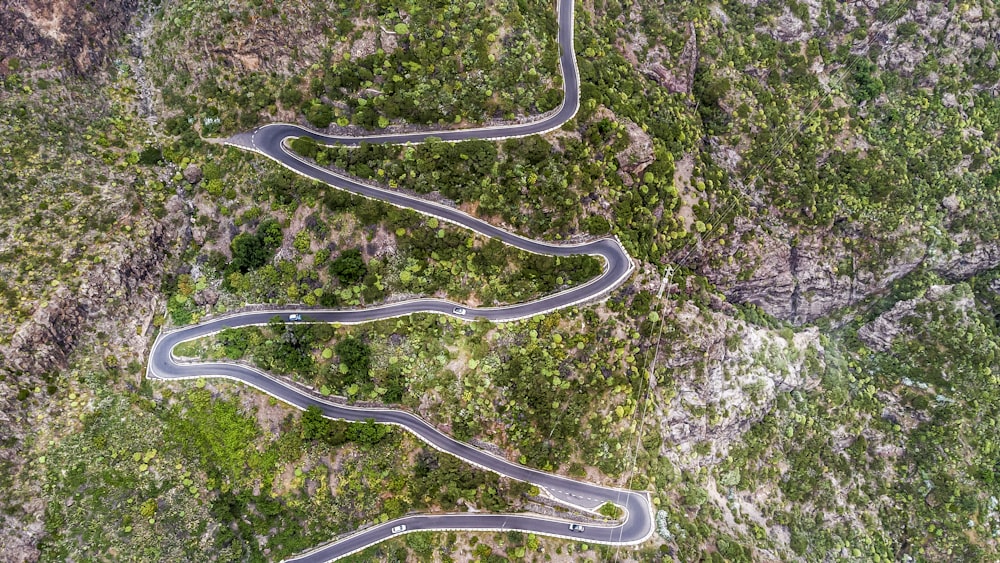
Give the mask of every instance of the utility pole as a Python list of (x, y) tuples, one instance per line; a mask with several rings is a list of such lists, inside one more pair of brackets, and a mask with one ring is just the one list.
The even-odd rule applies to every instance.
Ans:
[(665, 289), (672, 279), (674, 269), (672, 265), (668, 265), (661, 282), (659, 290), (657, 294), (657, 300), (661, 299)]

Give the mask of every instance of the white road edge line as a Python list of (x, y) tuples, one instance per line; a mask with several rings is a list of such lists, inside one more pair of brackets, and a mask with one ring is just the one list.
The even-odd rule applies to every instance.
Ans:
[[(233, 365), (258, 374), (296, 394), (335, 407), (359, 412), (386, 411), (402, 413), (422, 422), (425, 427), (451, 443), (456, 441), (413, 413), (392, 408), (365, 408), (331, 402), (313, 391), (304, 391), (268, 373), (250, 366), (227, 362), (217, 362), (216, 365)], [(272, 396), (269, 392), (248, 381), (226, 374), (201, 373), (197, 375), (169, 376), (157, 374), (152, 360), (163, 337), (193, 328), (189, 326), (160, 332), (150, 351), (150, 360), (147, 366), (147, 377), (153, 379), (170, 380), (210, 378), (222, 378), (236, 381)], [(606, 298), (607, 294), (631, 276), (637, 266), (630, 257), (627, 270), (610, 284), (608, 288), (597, 293), (587, 295), (570, 303), (545, 309), (540, 312), (496, 320), (490, 322), (515, 322), (551, 312), (558, 309), (570, 308), (600, 298)], [(461, 214), (469, 218), (469, 225), (432, 213), (423, 213), (473, 231), (487, 237), (492, 236), (477, 229), (472, 225), (481, 221), (454, 208), (399, 192), (387, 190), (375, 185), (365, 184), (366, 188), (406, 200), (417, 202), (421, 205), (441, 208), (451, 214)], [(570, 52), (569, 59), (576, 84), (573, 112), (563, 120), (554, 121), (550, 127), (527, 134), (503, 135), (478, 138), (485, 140), (500, 140), (550, 132), (560, 127), (575, 116), (579, 107), (579, 72), (575, 54)], [(410, 515), (401, 518), (356, 531), (329, 544), (317, 547), (287, 560), (294, 561), (302, 559), (339, 543), (420, 515)], [(542, 485), (532, 483), (553, 500), (582, 511), (596, 514), (599, 506), (588, 508), (566, 500), (566, 496), (596, 502), (601, 501), (592, 497), (584, 497), (558, 489), (549, 489)], [(527, 529), (521, 530), (529, 533), (605, 545), (632, 545), (645, 542), (653, 533), (653, 527), (649, 526), (641, 539), (627, 541), (605, 541)], [(629, 256), (623, 245), (617, 237), (576, 244), (559, 244), (532, 240), (507, 231), (506, 235), (532, 244), (564, 249), (594, 244), (604, 240), (613, 240), (623, 256)], [(581, 285), (518, 305), (541, 304), (554, 299), (567, 291), (580, 291), (602, 280), (609, 272), (610, 263), (605, 259), (600, 275)], [(498, 131), (530, 127), (530, 122), (511, 125), (496, 125), (467, 130), (448, 130), (421, 132), (424, 137), (453, 134), (457, 131), (466, 132)], [(273, 158), (257, 146), (257, 135), (268, 127), (280, 126), (285, 124), (268, 124), (254, 130), (250, 136), (249, 146), (232, 139), (225, 140), (224, 144)], [(568, 10), (570, 26), (559, 26), (559, 34), (565, 33), (569, 40), (568, 45), (573, 48), (574, 22), (572, 0), (557, 0), (557, 24), (564, 8)], [(286, 147), (286, 141), (291, 137), (285, 137), (280, 144), (282, 152), (308, 167), (313, 168), (352, 184), (360, 181), (320, 167), (300, 157)], [(289, 313), (289, 309), (264, 310), (260, 311), (246, 311), (222, 315), (203, 320), (201, 324), (252, 315), (273, 313), (277, 315)], [(375, 142), (393, 139), (405, 134), (392, 134), (358, 137), (338, 137), (314, 133), (330, 141), (368, 141)], [(614, 492), (644, 497), (648, 512), (647, 517), (652, 521), (652, 504), (650, 494), (644, 491), (634, 491), (579, 482), (591, 486)], [(416, 303), (455, 304), (444, 300), (424, 299), (415, 299), (374, 307), (369, 310), (389, 309)], [(467, 530), (500, 532), (518, 528), (478, 528), (444, 527), (431, 530), (406, 530), (398, 535), (420, 531), (434, 531)], [(392, 313), (370, 320), (342, 322), (338, 324), (360, 324), (388, 318), (406, 316), (418, 313), (441, 313), (428, 309), (396, 314)], [(541, 123), (554, 118), (564, 109), (568, 101), (566, 88), (561, 104), (532, 123)], [(403, 424), (388, 422), (406, 430), (431, 447), (450, 455), (456, 455), (440, 449), (433, 443), (423, 439), (415, 429)], [(168, 351), (170, 360), (178, 365), (202, 365), (210, 370), (213, 363), (189, 362), (175, 356), (172, 349)], [(559, 475), (541, 472), (532, 468), (517, 465), (520, 469), (550, 479), (576, 481)], [(465, 443), (460, 443), (498, 460), (501, 464), (515, 466), (512, 462), (491, 452), (477, 448)], [(541, 522), (569, 522), (560, 519), (521, 514), (516, 514), (516, 518), (537, 520)], [(305, 314), (348, 312), (353, 310), (333, 309), (298, 309)], [(616, 526), (590, 525), (600, 529), (617, 529), (630, 519), (627, 507), (619, 506), (624, 512), (622, 522)], [(511, 478), (498, 470), (483, 466), (460, 456), (456, 456), (473, 466)], [(363, 550), (384, 540), (378, 539), (335, 558), (340, 558)], [(478, 309), (482, 311), (502, 311), (505, 307)], [(561, 64), (564, 85), (566, 81), (566, 66)], [(275, 159), (280, 164), (298, 174), (302, 173)], [(447, 142), (459, 142), (463, 139), (446, 139)], [(378, 199), (402, 208), (406, 206)], [(194, 337), (207, 336), (219, 331), (215, 331)], [(552, 492), (562, 494), (563, 498), (556, 497)], [(296, 408), (303, 408), (293, 403), (287, 403)], [(587, 254), (602, 258), (602, 254)], [(356, 195), (369, 196), (346, 190)], [(562, 40), (556, 42), (562, 49)], [(525, 248), (521, 249), (530, 252), (536, 251)], [(475, 320), (474, 316), (463, 320)], [(330, 184), (339, 189), (344, 188)], [(403, 144), (414, 144), (408, 141)]]

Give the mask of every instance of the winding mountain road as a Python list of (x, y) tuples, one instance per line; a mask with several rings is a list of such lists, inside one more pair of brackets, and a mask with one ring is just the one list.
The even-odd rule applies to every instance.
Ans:
[(336, 403), (256, 369), (231, 363), (185, 362), (171, 353), (178, 344), (232, 328), (265, 324), (276, 315), (302, 314), (303, 322), (360, 323), (423, 312), (442, 314), (470, 320), (481, 317), (497, 322), (518, 320), (602, 297), (625, 281), (633, 273), (634, 263), (616, 238), (607, 238), (579, 245), (556, 244), (523, 238), (448, 206), (366, 184), (320, 167), (292, 153), (285, 145), (290, 138), (306, 135), (322, 143), (355, 146), (361, 143), (419, 143), (431, 136), (447, 141), (520, 137), (553, 130), (573, 117), (579, 106), (579, 77), (573, 53), (573, 1), (559, 0), (558, 7), (560, 57), (565, 94), (563, 103), (546, 117), (532, 123), (463, 130), (348, 137), (327, 136), (290, 124), (270, 124), (232, 138), (226, 143), (262, 154), (296, 172), (338, 188), (437, 217), (529, 252), (560, 256), (586, 254), (598, 257), (604, 261), (603, 273), (589, 282), (531, 302), (496, 308), (469, 308), (465, 315), (454, 314), (455, 303), (436, 299), (419, 299), (363, 309), (339, 310), (297, 309), (264, 310), (231, 314), (160, 334), (152, 346), (146, 376), (163, 380), (218, 377), (241, 381), (300, 409), (317, 405), (327, 417), (355, 421), (371, 419), (405, 428), (431, 446), (481, 468), (535, 485), (556, 501), (591, 512), (610, 501), (625, 510), (624, 520), (609, 525), (587, 525), (584, 532), (570, 532), (568, 521), (528, 514), (467, 514), (411, 515), (369, 528), (289, 560), (315, 563), (335, 560), (392, 537), (392, 527), (406, 525), (405, 533), (423, 530), (515, 530), (615, 546), (645, 542), (654, 530), (649, 494), (594, 485), (524, 467), (447, 436), (416, 415), (396, 409), (354, 407)]

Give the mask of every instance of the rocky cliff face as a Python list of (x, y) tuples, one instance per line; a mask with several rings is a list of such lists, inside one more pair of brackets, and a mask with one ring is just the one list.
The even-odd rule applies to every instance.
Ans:
[(674, 319), (690, 339), (675, 341), (674, 349), (661, 353), (660, 365), (670, 371), (668, 389), (655, 390), (662, 398), (657, 404), (659, 428), (674, 463), (685, 466), (687, 456), (698, 443), (710, 443), (716, 453), (725, 453), (733, 440), (738, 440), (750, 426), (772, 410), (777, 393), (812, 387), (816, 382), (808, 367), (808, 361), (821, 362), (823, 351), (816, 329), (783, 335), (733, 319), (722, 314), (703, 311), (691, 305), (685, 305), (676, 311)]
[[(44, 534), (42, 515), (46, 498), (34, 480), (23, 480), (28, 460), (25, 456), (25, 437), (31, 434), (38, 415), (46, 410), (45, 382), (51, 380), (48, 374), (62, 373), (78, 348), (91, 355), (91, 364), (115, 368), (135, 361), (142, 365), (148, 345), (153, 316), (160, 305), (157, 298), (165, 257), (177, 241), (183, 242), (184, 216), (176, 197), (168, 206), (169, 214), (159, 222), (150, 217), (135, 224), (138, 229), (148, 229), (149, 237), (135, 241), (127, 240), (109, 245), (104, 255), (105, 260), (84, 273), (79, 289), (73, 291), (63, 288), (50, 297), (47, 305), (37, 310), (30, 321), (19, 327), (9, 346), (0, 347), (0, 472), (17, 480), (12, 486), (4, 485), (5, 497), (0, 503), (4, 510), (0, 518), (0, 560), (18, 562), (39, 560), (37, 542)], [(19, 392), (29, 391), (30, 401), (22, 402)]]
[[(7, 350), (3, 351), (8, 363), (1, 370), (37, 374), (65, 367), (68, 359), (87, 328), (99, 319), (115, 320), (126, 311), (137, 312), (148, 309), (161, 275), (165, 250), (176, 237), (162, 222), (150, 225), (151, 233), (149, 239), (138, 244), (122, 243), (107, 250), (107, 261), (95, 267), (85, 275), (85, 280), (76, 292), (64, 288), (56, 292), (48, 305), (36, 311), (31, 321), (19, 328)], [(122, 320), (136, 322), (134, 315), (126, 315)]]
[[(116, 51), (117, 41), (141, 2), (129, 0), (0, 0), (0, 77), (15, 77), (19, 86), (0, 93), (0, 111), (8, 134), (0, 164), (9, 186), (3, 188), (4, 223), (0, 233), (0, 250), (20, 265), (35, 263), (27, 248), (40, 253), (50, 249), (68, 266), (58, 275), (55, 269), (36, 268), (37, 277), (21, 277), (26, 269), (5, 269), (5, 281), (19, 281), (17, 314), (5, 317), (5, 337), (0, 349), (0, 507), (0, 561), (38, 561), (47, 499), (30, 470), (31, 448), (50, 439), (61, 415), (76, 420), (78, 413), (62, 413), (54, 404), (52, 392), (62, 393), (71, 376), (65, 368), (70, 364), (113, 368), (144, 360), (164, 259), (175, 241), (182, 216), (175, 208), (160, 220), (139, 203), (134, 176), (87, 159), (95, 154), (90, 131), (128, 122), (110, 110), (101, 85), (108, 83), (107, 63)], [(54, 202), (67, 205), (58, 216), (41, 218)], [(109, 228), (83, 227), (97, 217), (106, 218)], [(39, 86), (34, 78), (60, 83), (59, 87)], [(121, 128), (119, 134), (133, 133), (132, 128)], [(89, 245), (94, 253), (82, 256)]]
[(947, 285), (936, 285), (927, 289), (922, 297), (898, 302), (892, 308), (858, 330), (858, 337), (873, 349), (884, 352), (890, 349), (894, 340), (902, 333), (906, 331), (903, 320), (918, 314), (918, 308), (921, 304), (945, 301), (950, 303), (951, 308), (964, 313), (975, 309), (975, 298), (966, 292), (957, 292), (955, 286)]
[(139, 5), (139, 0), (0, 0), (0, 75), (10, 70), (12, 64), (19, 66), (25, 62), (43, 61), (65, 64), (79, 74), (86, 74), (106, 62), (109, 52), (116, 44), (118, 38)]
[[(750, 0), (726, 6), (716, 5), (695, 16), (692, 11), (672, 11), (668, 3), (657, 8), (657, 18), (634, 8), (616, 47), (637, 69), (672, 92), (692, 93), (705, 122), (713, 123), (689, 158), (701, 151), (711, 153), (711, 164), (725, 171), (729, 185), (718, 193), (688, 193), (716, 211), (705, 222), (724, 222), (724, 228), (697, 238), (697, 249), (689, 261), (686, 248), (674, 256), (711, 280), (734, 302), (754, 303), (779, 319), (808, 323), (886, 291), (893, 282), (922, 266), (956, 282), (1000, 264), (1000, 243), (985, 225), (997, 206), (987, 193), (997, 188), (988, 178), (996, 137), (990, 121), (976, 118), (996, 111), (982, 100), (999, 89), (995, 45), (1000, 29), (991, 2), (970, 2), (957, 7), (923, 0), (902, 4), (883, 0), (831, 3), (809, 0), (785, 3)], [(734, 198), (752, 211), (731, 221), (721, 218)], [(955, 133), (955, 140), (934, 147), (934, 141), (911, 134), (917, 130), (934, 131), (932, 139)], [(879, 179), (878, 186), (859, 188), (867, 176), (891, 168), (900, 172)], [(671, 29), (670, 40), (660, 45), (653, 23)], [(776, 48), (797, 54), (769, 61), (765, 51)], [(816, 202), (824, 201), (831, 212), (816, 221)], [(941, 69), (949, 66), (961, 70), (959, 79), (951, 79)], [(879, 189), (894, 193), (888, 205), (875, 194)], [(809, 84), (813, 90), (803, 95), (795, 83)], [(831, 129), (806, 124), (815, 117)], [(908, 119), (915, 124), (909, 132), (899, 123)], [(697, 67), (700, 87), (690, 88)], [(971, 141), (965, 150), (957, 148), (965, 138)], [(867, 170), (854, 176), (850, 167)], [(802, 142), (792, 140), (798, 130)], [(765, 137), (772, 141), (755, 147)]]
[(797, 323), (810, 322), (886, 290), (895, 281), (922, 266), (950, 280), (959, 281), (1000, 265), (1000, 242), (974, 240), (967, 233), (958, 235), (951, 240), (953, 250), (941, 251), (916, 238), (916, 233), (899, 231), (890, 237), (894, 250), (883, 252), (884, 259), (873, 259), (873, 249), (891, 243), (884, 241), (870, 241), (868, 245), (845, 244), (844, 239), (824, 230), (800, 235), (780, 227), (765, 229), (749, 221), (737, 220), (737, 232), (749, 233), (748, 242), (729, 248), (714, 248), (713, 256), (732, 257), (732, 260), (715, 260), (702, 271), (723, 291), (731, 301), (758, 305), (775, 317)]

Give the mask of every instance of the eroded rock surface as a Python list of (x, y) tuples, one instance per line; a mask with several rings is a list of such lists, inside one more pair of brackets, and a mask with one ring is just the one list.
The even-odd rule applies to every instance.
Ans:
[(642, 171), (655, 160), (652, 138), (639, 126), (631, 120), (625, 120), (625, 127), (630, 139), (630, 145), (616, 156), (620, 169), (622, 178), (626, 185), (632, 185), (634, 177), (641, 177)]
[(678, 464), (685, 465), (684, 455), (700, 442), (710, 442), (715, 452), (723, 452), (749, 428), (771, 410), (778, 393), (816, 385), (807, 363), (822, 361), (823, 350), (816, 329), (784, 334), (735, 320), (723, 314), (700, 311), (694, 306), (686, 305), (675, 312), (675, 320), (680, 327), (690, 327), (689, 340), (676, 340), (674, 349), (661, 353), (661, 366), (669, 370), (672, 389), (664, 395), (669, 399), (656, 408), (666, 449)]
[(885, 292), (891, 284), (919, 267), (924, 267), (950, 280), (959, 281), (1000, 265), (1000, 242), (976, 241), (963, 234), (955, 237), (955, 248), (944, 253), (916, 238), (916, 234), (901, 229), (889, 237), (898, 243), (895, 251), (878, 260), (873, 259), (871, 248), (886, 243), (873, 241), (868, 244), (845, 244), (845, 237), (831, 236), (829, 232), (796, 233), (779, 225), (767, 228), (740, 218), (736, 222), (738, 234), (748, 233), (745, 242), (705, 252), (703, 273), (719, 287), (732, 302), (756, 304), (775, 317), (797, 323), (806, 323), (858, 303), (864, 299)]
[(85, 74), (104, 64), (111, 49), (116, 46), (120, 34), (126, 27), (139, 4), (138, 0), (0, 0), (0, 75), (10, 70), (12, 64), (20, 66), (21, 61), (60, 61), (79, 74)]
[(954, 285), (936, 285), (928, 288), (922, 297), (897, 302), (892, 308), (858, 330), (858, 337), (873, 349), (880, 351), (887, 351), (891, 348), (893, 340), (906, 330), (903, 320), (919, 314), (919, 305), (926, 303), (932, 303), (942, 301), (950, 301), (953, 308), (958, 311), (967, 312), (975, 309), (975, 300), (971, 294), (956, 292)]
[[(96, 320), (118, 320), (122, 311), (139, 311), (149, 306), (162, 272), (162, 264), (166, 251), (177, 237), (177, 233), (168, 222), (152, 224), (149, 239), (138, 245), (120, 243), (106, 252), (106, 261), (92, 268), (84, 277), (79, 289), (72, 291), (66, 288), (59, 289), (44, 307), (38, 309), (30, 321), (21, 326), (12, 338), (11, 344), (0, 351), (5, 356), (5, 365), (0, 368), (0, 373), (19, 373), (38, 374), (66, 367), (67, 359)], [(139, 351), (144, 348), (140, 342)]]

